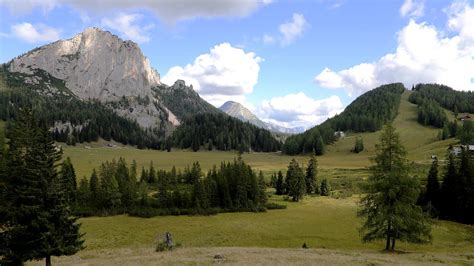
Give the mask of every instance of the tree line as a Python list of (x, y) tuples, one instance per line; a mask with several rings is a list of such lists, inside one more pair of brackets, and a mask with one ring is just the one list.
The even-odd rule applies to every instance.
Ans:
[(242, 152), (254, 151), (261, 152), (273, 152), (280, 149), (280, 142), (276, 140), (268, 130), (259, 128), (247, 122), (243, 122), (235, 118), (229, 116), (223, 113), (198, 114), (194, 116), (186, 118), (182, 125), (177, 128), (172, 137), (173, 145), (179, 148), (186, 149), (191, 149), (197, 151), (203, 148), (207, 150), (238, 150)]
[(152, 163), (148, 169), (143, 168), (138, 179), (135, 161), (129, 166), (122, 157), (118, 161), (106, 162), (101, 165), (98, 171), (94, 170), (89, 179), (83, 178), (78, 185), (76, 192), (78, 215), (107, 215), (121, 213), (127, 213), (134, 216), (149, 217), (158, 215), (203, 214), (211, 214), (221, 212), (250, 211), (266, 211), (266, 186), (262, 172), (257, 173), (239, 157), (232, 162), (222, 162), (219, 168), (215, 166), (207, 174), (203, 173), (198, 162), (193, 163), (192, 167), (186, 167), (184, 171), (178, 170), (174, 167), (168, 171), (155, 169)]
[(406, 90), (400, 82), (391, 84), (383, 85), (365, 93), (352, 102), (342, 113), (327, 120), (321, 124), (310, 129), (303, 133), (289, 137), (286, 141), (282, 148), (283, 152), (290, 155), (305, 153), (316, 153), (316, 155), (324, 154), (324, 146), (337, 140), (338, 136), (334, 133), (341, 131), (364, 132), (373, 132), (381, 129), (384, 124), (393, 120), (397, 116), (401, 95)]
[(435, 101), (440, 105), (456, 114), (460, 112), (469, 113), (474, 113), (474, 92), (468, 91), (466, 92), (453, 90), (453, 89), (447, 86), (438, 84), (418, 84), (412, 88), (413, 92), (410, 96), (409, 100), (413, 103), (418, 104), (425, 99), (431, 99)]
[(439, 172), (438, 160), (434, 159), (428, 174), (426, 185), (420, 197), (418, 202), (424, 209), (430, 213), (432, 217), (438, 218), (470, 224), (474, 224), (474, 163), (473, 156), (466, 147), (461, 147), (461, 153), (456, 155), (452, 147), (449, 147), (447, 154), (447, 162), (441, 175)]

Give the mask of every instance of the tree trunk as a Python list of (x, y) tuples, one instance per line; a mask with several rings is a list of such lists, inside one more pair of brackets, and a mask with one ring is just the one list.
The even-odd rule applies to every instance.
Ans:
[(51, 262), (51, 256), (48, 255), (46, 258), (46, 266), (51, 266), (52, 265)]
[(392, 239), (391, 250), (394, 251), (395, 249), (395, 242), (396, 240), (394, 236)]
[(386, 245), (385, 249), (387, 252), (390, 248), (390, 244), (391, 236), (390, 238), (391, 232), (391, 222), (389, 221), (387, 230)]

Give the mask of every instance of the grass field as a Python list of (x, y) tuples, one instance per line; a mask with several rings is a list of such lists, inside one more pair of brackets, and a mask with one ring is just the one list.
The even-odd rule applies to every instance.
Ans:
[[(68, 264), (102, 265), (107, 264), (149, 265), (157, 262), (171, 264), (212, 264), (214, 254), (223, 254), (230, 262), (247, 264), (259, 261), (263, 264), (275, 263), (280, 264), (313, 264), (309, 258), (329, 264), (357, 263), (367, 265), (375, 262), (385, 264), (403, 264), (462, 263), (466, 265), (474, 263), (474, 227), (443, 221), (433, 221), (433, 244), (423, 245), (397, 243), (398, 249), (403, 253), (393, 254), (386, 254), (378, 252), (384, 247), (384, 243), (380, 242), (365, 244), (361, 242), (358, 231), (361, 222), (356, 216), (358, 198), (334, 199), (326, 197), (307, 197), (301, 203), (286, 202), (275, 196), (269, 200), (288, 205), (287, 210), (275, 210), (264, 213), (229, 213), (210, 216), (175, 216), (157, 217), (148, 219), (123, 216), (85, 218), (80, 220), (85, 236), (87, 248), (74, 256), (66, 258), (61, 262)], [(167, 231), (172, 232), (175, 243), (182, 244), (178, 250), (168, 253), (155, 253), (153, 250), (157, 236)], [(307, 244), (312, 250), (300, 250), (303, 243)]]

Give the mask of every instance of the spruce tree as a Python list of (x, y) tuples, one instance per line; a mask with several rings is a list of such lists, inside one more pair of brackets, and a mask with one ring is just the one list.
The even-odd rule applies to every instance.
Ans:
[(7, 176), (5, 186), (8, 200), (5, 211), (6, 217), (2, 226), (2, 239), (7, 241), (3, 242), (2, 256), (14, 264), (18, 264), (30, 260), (46, 259), (46, 265), (51, 265), (51, 256), (71, 255), (82, 249), (83, 243), (77, 222), (77, 218), (72, 215), (68, 200), (66, 195), (68, 191), (58, 174), (58, 168), (62, 153), (55, 145), (47, 128), (36, 121), (30, 111), (21, 111), (9, 134), (10, 141), (6, 159)]
[(321, 196), (329, 196), (330, 192), (329, 184), (328, 183), (327, 179), (323, 179), (320, 186), (320, 192)]
[(285, 194), (285, 184), (282, 172), (280, 170), (278, 173), (276, 184), (276, 195), (281, 195)]
[(311, 156), (310, 161), (309, 159), (308, 165), (306, 169), (306, 174), (305, 178), (306, 186), (306, 192), (307, 194), (316, 193), (317, 190), (316, 185), (317, 187), (316, 179), (318, 171), (317, 166), (317, 161), (315, 157), (316, 156)]
[(405, 158), (406, 154), (404, 147), (401, 145), (399, 137), (392, 125), (388, 124), (384, 129), (380, 137), (380, 143), (376, 145), (376, 154), (373, 160), (376, 163), (370, 168), (371, 174), (364, 189), (365, 194), (361, 200), (361, 209), (358, 213), (359, 216), (365, 219), (361, 232), (363, 235), (363, 241), (366, 242), (381, 239), (385, 239), (386, 243), (385, 250), (394, 250), (397, 239), (403, 241), (419, 243), (425, 243), (431, 240), (431, 228), (427, 218), (416, 203), (419, 193), (419, 183), (417, 179), (409, 176), (408, 171), (408, 164)]
[(67, 201), (73, 206), (76, 202), (76, 196), (77, 184), (75, 170), (69, 157), (67, 157), (62, 164), (59, 177), (60, 177), (61, 181), (66, 189), (66, 193), (65, 196)]
[(315, 146), (314, 151), (316, 155), (323, 155), (325, 151), (325, 146), (324, 141), (321, 135), (317, 133), (315, 141)]
[(440, 185), (438, 179), (438, 160), (434, 159), (430, 168), (427, 180), (426, 190), (425, 195), (423, 200), (425, 205), (427, 206), (428, 210), (430, 210), (431, 214), (434, 215), (439, 207), (440, 193)]
[(303, 199), (306, 189), (305, 176), (302, 169), (296, 161), (295, 159), (292, 159), (288, 167), (286, 179), (287, 181), (288, 191), (288, 195), (291, 196), (293, 201), (297, 202), (301, 199)]
[(458, 191), (459, 185), (457, 165), (454, 154), (451, 147), (449, 147), (447, 155), (447, 163), (445, 167), (445, 171), (441, 188), (441, 196), (442, 200), (440, 202), (440, 217), (450, 220), (455, 220), (459, 211), (459, 196)]
[(261, 171), (259, 172), (258, 181), (258, 194), (257, 201), (258, 205), (263, 205), (265, 204), (267, 200), (266, 189), (266, 184), (264, 178), (263, 172)]

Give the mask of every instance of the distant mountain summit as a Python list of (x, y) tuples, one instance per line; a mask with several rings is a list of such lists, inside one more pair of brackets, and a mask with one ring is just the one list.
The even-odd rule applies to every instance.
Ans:
[(240, 119), (241, 121), (248, 122), (258, 127), (266, 129), (278, 133), (292, 134), (304, 132), (304, 128), (300, 127), (292, 128), (287, 128), (260, 120), (258, 117), (245, 107), (239, 103), (232, 101), (228, 101), (218, 108), (227, 114), (233, 117)]

